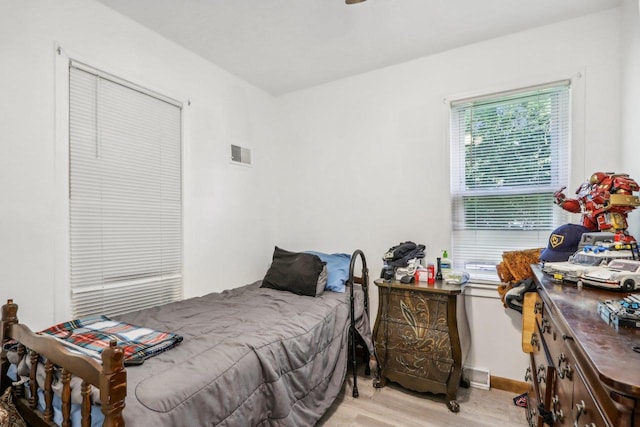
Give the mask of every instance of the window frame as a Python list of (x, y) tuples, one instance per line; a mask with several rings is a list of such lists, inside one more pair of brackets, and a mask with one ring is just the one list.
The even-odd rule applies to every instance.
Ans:
[[(57, 41), (54, 45), (55, 65), (54, 69), (55, 141), (55, 150), (54, 220), (54, 281), (50, 296), (53, 306), (53, 323), (71, 319), (71, 266), (70, 205), (70, 154), (69, 109), (70, 105), (69, 94), (70, 65), (72, 61), (102, 73), (128, 85), (134, 87), (181, 106), (180, 151), (180, 168), (182, 172), (180, 191), (182, 195), (181, 209), (183, 217), (184, 207), (184, 193), (185, 177), (184, 173), (185, 151), (188, 119), (187, 106), (192, 104), (183, 96), (177, 96), (174, 91), (163, 87), (159, 89), (148, 83), (140, 84), (125, 71), (112, 64), (106, 64), (94, 57), (88, 57), (62, 46)], [(184, 294), (184, 252), (184, 216), (181, 237), (182, 242), (181, 259), (183, 282), (181, 287)]]
[[(535, 82), (531, 84), (513, 85), (509, 88), (497, 90), (487, 90), (472, 94), (448, 98), (444, 100), (446, 107), (446, 141), (450, 158), (449, 164), (451, 224), (451, 240), (452, 256), (455, 262), (454, 268), (464, 270), (470, 273), (472, 282), (479, 283), (496, 284), (500, 282), (494, 266), (501, 261), (494, 258), (495, 264), (487, 263), (479, 257), (475, 260), (457, 256), (456, 251), (457, 230), (455, 224), (456, 210), (454, 206), (455, 199), (466, 196), (498, 195), (496, 189), (480, 189), (465, 191), (456, 190), (455, 180), (465, 182), (465, 169), (456, 166), (462, 146), (458, 143), (454, 144), (455, 130), (454, 122), (456, 106), (493, 99), (497, 100), (504, 99), (554, 87), (566, 86), (568, 90), (567, 111), (567, 135), (564, 159), (567, 163), (565, 174), (549, 186), (527, 187), (519, 186), (503, 189), (513, 195), (525, 193), (529, 194), (533, 190), (543, 191), (547, 193), (552, 190), (557, 191), (568, 182), (575, 171), (581, 169), (575, 167), (572, 158), (576, 126), (581, 126), (584, 120), (584, 108), (578, 103), (580, 107), (576, 109), (576, 99), (582, 99), (584, 87), (581, 81), (582, 75), (578, 73), (570, 79), (549, 79), (543, 83)], [(554, 206), (551, 210), (554, 225), (549, 229), (537, 230), (538, 247), (545, 247), (548, 239), (548, 234), (556, 226), (570, 221), (568, 213)], [(532, 248), (529, 246), (516, 246), (500, 248), (502, 252), (510, 250), (525, 249)], [(478, 241), (482, 239), (483, 230), (471, 229), (468, 234), (474, 233), (478, 235)], [(464, 210), (464, 203), (462, 203), (460, 210)], [(558, 184), (558, 188), (553, 188), (554, 184)], [(565, 184), (561, 184), (564, 178)]]

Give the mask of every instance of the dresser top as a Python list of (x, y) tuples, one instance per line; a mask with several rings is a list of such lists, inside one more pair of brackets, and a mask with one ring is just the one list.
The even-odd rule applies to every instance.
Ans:
[(448, 284), (441, 280), (437, 280), (434, 284), (429, 284), (426, 282), (420, 282), (408, 284), (400, 283), (402, 282), (396, 280), (386, 281), (382, 279), (378, 279), (374, 281), (376, 286), (383, 288), (390, 287), (394, 289), (399, 289), (412, 290), (433, 293), (447, 294), (449, 295), (460, 294), (464, 288), (464, 285)]
[(534, 278), (538, 286), (539, 292), (545, 303), (549, 304), (552, 311), (567, 328), (578, 347), (588, 358), (596, 370), (601, 381), (613, 388), (640, 397), (640, 353), (634, 351), (632, 346), (640, 346), (640, 328), (626, 327), (617, 328), (604, 321), (597, 312), (597, 305), (600, 301), (621, 299), (629, 294), (584, 286), (580, 288), (574, 283), (558, 282), (542, 273), (538, 265), (533, 265)]

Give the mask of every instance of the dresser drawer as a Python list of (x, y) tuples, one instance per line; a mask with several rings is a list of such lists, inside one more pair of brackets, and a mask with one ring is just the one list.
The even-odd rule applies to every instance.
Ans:
[(541, 330), (544, 342), (548, 349), (550, 358), (555, 370), (555, 386), (553, 391), (550, 395), (550, 409), (554, 415), (554, 426), (574, 426), (571, 414), (573, 402), (573, 395), (575, 371), (576, 364), (572, 354), (564, 339), (561, 331), (553, 318), (549, 313), (545, 311), (541, 324)]
[(605, 427), (613, 425), (605, 420), (605, 416), (602, 412), (600, 407), (596, 402), (591, 392), (587, 386), (580, 370), (576, 370), (574, 382), (574, 401), (572, 415), (573, 425), (580, 427)]
[(526, 417), (530, 427), (538, 427), (542, 425), (542, 420), (538, 414), (538, 409), (541, 402), (539, 392), (537, 376), (533, 374), (537, 372), (537, 368), (533, 353), (530, 353), (530, 363), (526, 370), (524, 378), (525, 382), (527, 382), (529, 386), (527, 397)]
[(534, 350), (532, 354), (533, 363), (532, 366), (532, 381), (535, 381), (534, 391), (537, 392), (537, 410), (539, 418), (538, 425), (553, 425), (552, 404), (552, 396), (555, 392), (556, 380), (556, 370), (546, 346), (545, 338), (540, 329), (536, 327), (536, 331), (533, 336), (537, 340), (537, 344), (533, 346)]

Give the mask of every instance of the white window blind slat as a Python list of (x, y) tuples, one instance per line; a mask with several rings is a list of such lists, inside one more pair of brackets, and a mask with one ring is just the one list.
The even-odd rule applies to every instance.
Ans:
[(70, 202), (72, 311), (74, 318), (96, 313), (114, 315), (173, 301), (182, 298), (181, 132), (181, 108), (136, 88), (129, 87), (117, 79), (111, 80), (103, 74), (90, 72), (84, 67), (72, 67), (70, 72)]
[(567, 221), (568, 215), (553, 205), (553, 193), (565, 185), (568, 179), (568, 165), (570, 117), (569, 103), (570, 95), (568, 82), (483, 97), (451, 104), (451, 152), (452, 256), (456, 263), (454, 267), (466, 270), (475, 278), (497, 280), (495, 269), (505, 251), (542, 247), (546, 246), (549, 233), (557, 226)]

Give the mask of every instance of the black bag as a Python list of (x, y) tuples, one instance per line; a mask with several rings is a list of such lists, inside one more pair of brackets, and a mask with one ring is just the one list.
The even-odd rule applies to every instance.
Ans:
[(508, 307), (522, 313), (523, 309), (523, 302), (525, 293), (535, 291), (536, 286), (532, 278), (527, 278), (516, 283), (513, 288), (508, 291), (505, 296), (505, 302)]

